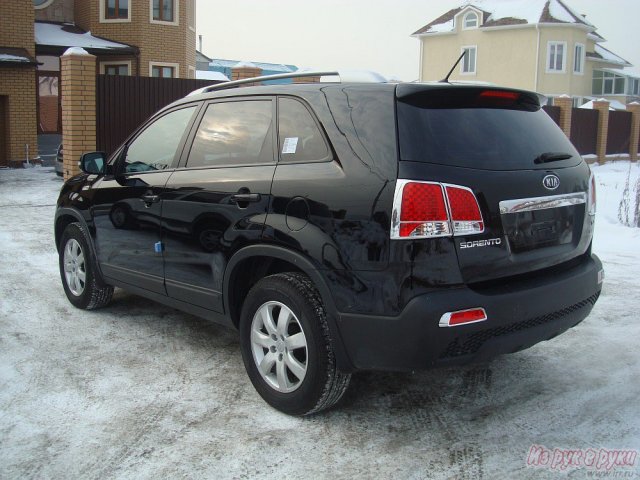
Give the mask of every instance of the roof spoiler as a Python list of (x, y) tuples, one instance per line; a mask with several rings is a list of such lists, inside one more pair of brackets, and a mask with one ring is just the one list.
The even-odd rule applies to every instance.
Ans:
[(310, 77), (339, 77), (341, 83), (386, 83), (387, 79), (379, 73), (371, 71), (347, 70), (337, 70), (333, 71), (298, 71), (290, 73), (278, 74), (254, 77), (240, 80), (231, 81), (204, 87), (191, 92), (187, 96), (196, 95), (214, 91), (227, 89), (253, 83), (275, 80), (286, 79)]

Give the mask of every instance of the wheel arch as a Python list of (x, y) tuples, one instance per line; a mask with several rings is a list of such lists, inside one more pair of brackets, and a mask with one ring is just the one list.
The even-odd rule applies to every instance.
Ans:
[(308, 276), (320, 293), (327, 315), (327, 321), (330, 329), (332, 345), (340, 371), (349, 372), (353, 371), (353, 367), (344, 347), (337, 324), (338, 312), (325, 279), (312, 262), (301, 254), (279, 246), (269, 245), (251, 245), (239, 250), (230, 260), (225, 271), (223, 287), (223, 294), (224, 310), (234, 325), (238, 328), (242, 301), (248, 291), (257, 281), (267, 275), (289, 271), (297, 271)]
[(94, 243), (94, 238), (92, 234), (92, 230), (88, 225), (86, 220), (80, 212), (74, 209), (65, 207), (57, 209), (54, 222), (54, 237), (57, 251), (60, 252), (60, 240), (64, 231), (69, 224), (79, 222), (88, 234), (88, 245), (95, 260), (96, 274), (97, 279), (100, 284), (106, 284), (104, 280), (98, 260), (97, 254)]

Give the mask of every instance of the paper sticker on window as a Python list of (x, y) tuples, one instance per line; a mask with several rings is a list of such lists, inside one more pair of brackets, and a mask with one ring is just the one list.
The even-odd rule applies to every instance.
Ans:
[(282, 154), (295, 154), (297, 149), (298, 137), (288, 137), (290, 138), (285, 138), (283, 145)]

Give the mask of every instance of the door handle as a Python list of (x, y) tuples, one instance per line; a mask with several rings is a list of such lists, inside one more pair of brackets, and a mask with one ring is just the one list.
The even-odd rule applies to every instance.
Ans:
[(253, 203), (260, 202), (261, 198), (260, 194), (256, 193), (239, 193), (231, 196), (229, 200), (233, 203)]
[(149, 194), (141, 196), (141, 198), (144, 202), (146, 204), (156, 203), (160, 201), (160, 196), (158, 195), (154, 195)]

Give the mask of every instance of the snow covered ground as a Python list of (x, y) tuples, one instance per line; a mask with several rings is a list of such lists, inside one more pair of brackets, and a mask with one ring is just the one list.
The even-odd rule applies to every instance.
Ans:
[[(603, 293), (591, 316), (576, 328), (555, 339), (519, 353), (498, 358), (488, 364), (407, 374), (368, 373), (356, 375), (344, 401), (334, 410), (307, 419), (290, 418), (269, 408), (256, 394), (243, 370), (236, 333), (118, 290), (110, 307), (93, 313), (77, 310), (68, 303), (61, 287), (52, 232), (55, 199), (61, 183), (51, 168), (0, 171), (0, 454), (0, 478), (355, 478), (586, 478), (590, 472), (584, 468), (560, 472), (525, 466), (531, 444), (570, 449), (640, 449), (640, 397), (639, 308), (640, 230), (619, 225), (616, 212), (630, 168), (634, 186), (640, 165), (622, 162), (594, 168), (598, 185), (598, 206), (595, 248), (605, 264), (606, 278)], [(639, 458), (636, 462), (624, 478), (640, 478)]]

